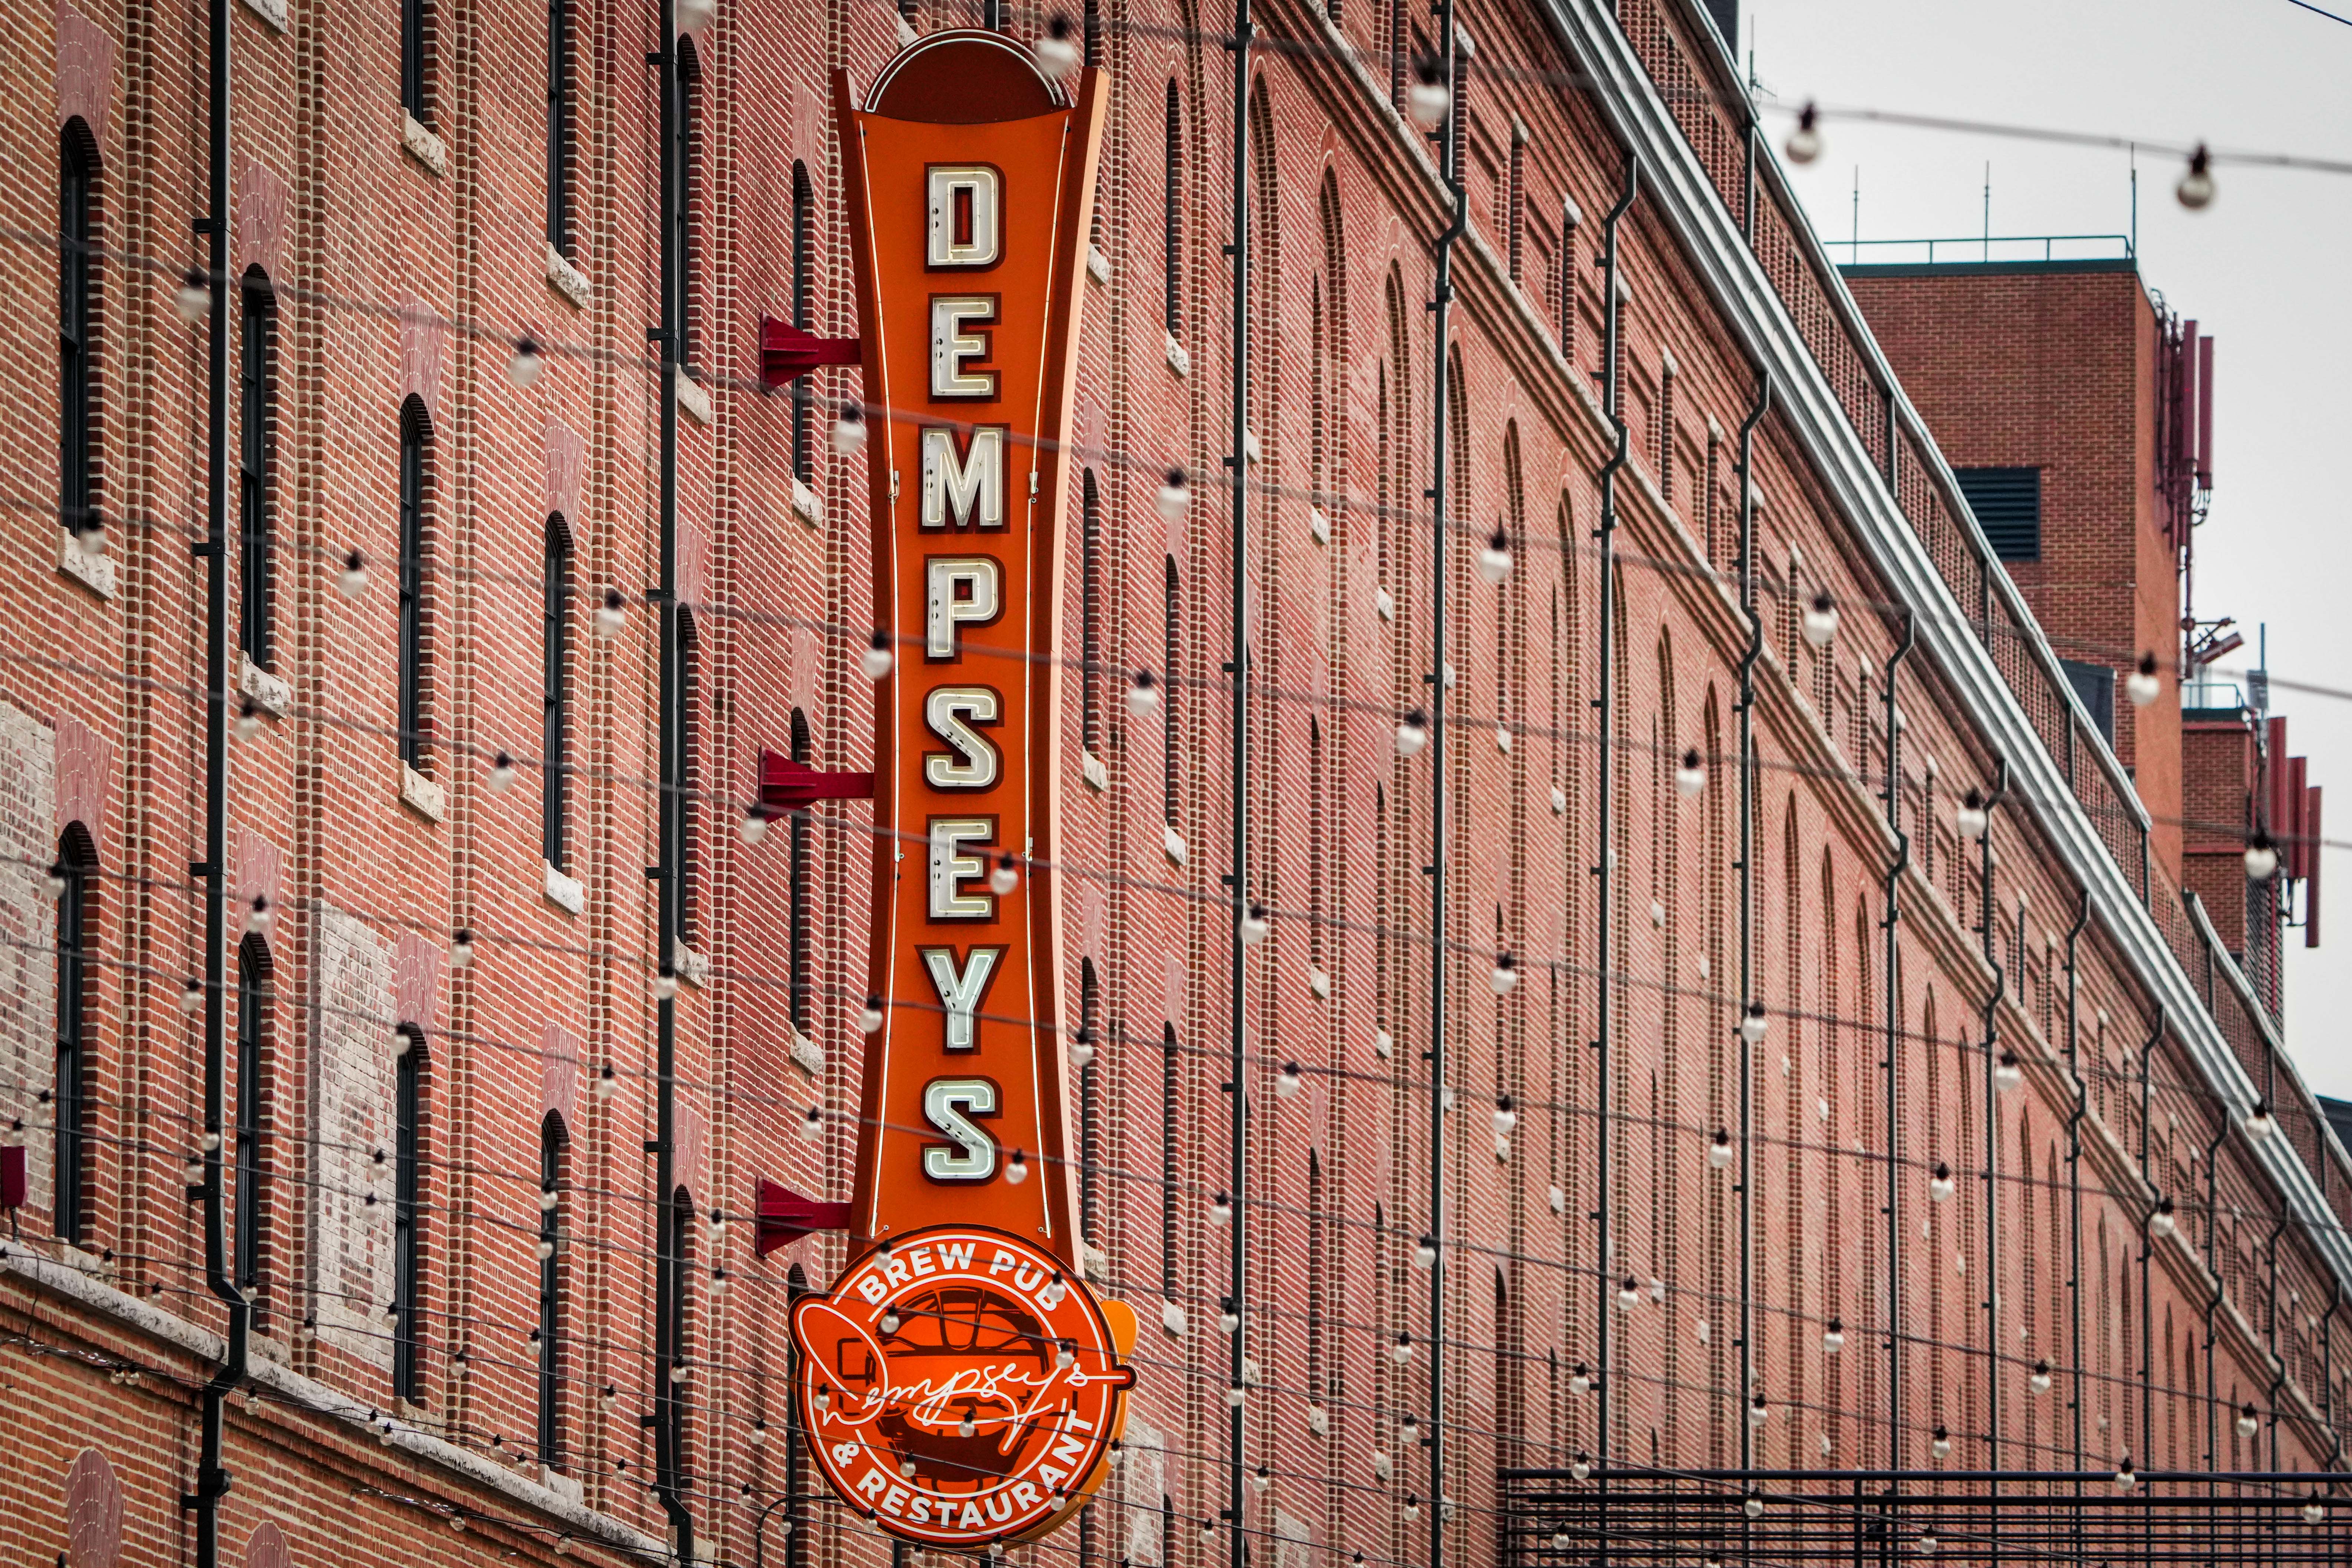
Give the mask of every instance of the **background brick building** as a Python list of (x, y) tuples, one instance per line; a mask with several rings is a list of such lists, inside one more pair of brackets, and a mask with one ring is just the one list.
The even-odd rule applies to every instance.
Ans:
[[(1465, 226), (1451, 353), (1433, 363), (1432, 245), (1450, 217), (1428, 146), (1398, 111), (1429, 19), (1404, 5), (1272, 5), (1252, 65), (1252, 578), (1228, 581), (1225, 524), (1212, 499), (1165, 522), (1152, 498), (1171, 462), (1213, 499), (1235, 373), (1229, 299), (1230, 61), (1221, 16), (1119, 5), (1085, 14), (1114, 91), (1086, 307), (1066, 637), (1076, 699), (1065, 717), (1066, 1012), (1104, 1047), (1081, 1082), (1082, 1194), (1106, 1291), (1183, 1310), (1137, 1352), (1142, 1373), (1119, 1471), (1042, 1559), (1195, 1563), (1235, 1527), (1280, 1563), (1425, 1561), (1433, 1495), (1410, 1444), (1442, 1415), (1448, 1552), (1497, 1552), (1511, 1467), (2281, 1469), (2332, 1465), (2352, 1426), (2336, 1320), (2345, 1155), (1791, 201), (1710, 24), (1683, 0), (1463, 9)], [(251, 1398), (231, 1405), (224, 1554), (253, 1564), (660, 1555), (646, 1484), (656, 1205), (686, 1204), (692, 1277), (687, 1500), (724, 1560), (880, 1562), (863, 1524), (812, 1497), (783, 1438), (782, 1309), (793, 1268), (823, 1280), (838, 1237), (754, 1259), (740, 1223), (765, 1176), (845, 1196), (868, 839), (854, 805), (744, 844), (733, 830), (762, 748), (856, 767), (867, 702), (860, 461), (833, 456), (809, 397), (757, 391), (761, 315), (854, 331), (825, 77), (980, 7), (731, 5), (688, 39), (690, 375), (674, 393), (643, 357), (659, 315), (653, 11), (579, 0), (355, 11), (238, 0), (234, 47), (232, 500), (239, 706), (228, 773), (241, 1267), (258, 1320)], [(205, 207), (202, 11), (66, 3), (11, 15), (7, 573), (20, 634), (0, 657), (0, 1106), (29, 1198), (0, 1263), (14, 1560), (178, 1563), (188, 1553), (194, 1390), (219, 1364), (217, 1304), (183, 1182), (202, 1123), (205, 341), (174, 310)], [(1237, 603), (1253, 605), (1255, 881), (1276, 933), (1255, 951), (1247, 1041), (1257, 1384), (1248, 1518), (1221, 1523), (1226, 897), (1220, 668)], [(646, 868), (657, 859), (655, 434), (662, 395), (684, 415), (679, 598), (691, 620), (677, 1193), (655, 1191), (651, 999), (661, 959)], [(1412, 1242), (1430, 1228), (1429, 757), (1391, 739), (1436, 672), (1428, 516), (1436, 376), (1452, 385), (1445, 841), (1452, 1051), (1443, 1412), (1426, 1394), (1433, 1336)], [(1612, 300), (1626, 462), (1612, 483), (1612, 688), (1595, 531), (1619, 428), (1601, 399)], [(1957, 834), (1953, 805), (2006, 773), (1995, 871)], [(1770, 387), (1752, 443), (1757, 647), (1741, 605), (1741, 430)], [(1754, 653), (1753, 848), (1738, 870), (1742, 658)], [(1119, 699), (1128, 670), (1167, 676), (1170, 701), (1139, 720)], [(1707, 1153), (1741, 1127), (1751, 1220)], [(1498, 526), (1515, 567), (1498, 584), (1472, 558)], [(545, 345), (543, 374), (518, 390), (515, 342)]]

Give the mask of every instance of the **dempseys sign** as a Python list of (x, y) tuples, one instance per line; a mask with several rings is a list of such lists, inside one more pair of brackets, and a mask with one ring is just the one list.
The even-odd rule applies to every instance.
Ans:
[(869, 425), (875, 623), (898, 655), (877, 689), (871, 988), (882, 1022), (867, 1041), (852, 1231), (861, 1250), (828, 1292), (796, 1302), (791, 1325), (803, 1362), (794, 1394), (812, 1452), (836, 1493), (890, 1533), (932, 1548), (971, 1549), (1042, 1535), (1066, 1520), (1101, 1480), (1122, 1419), (1136, 1319), (1123, 1303), (1098, 1300), (1082, 1279), (1069, 1131), (1070, 1078), (1057, 1020), (1060, 912), (1052, 864), (1057, 785), (1059, 550), (1076, 334), (1103, 107), (1098, 71), (1077, 72), (1075, 97), (1003, 34), (952, 30), (924, 37), (893, 57), (860, 103), (845, 72), (834, 76), (860, 307), (859, 353)]

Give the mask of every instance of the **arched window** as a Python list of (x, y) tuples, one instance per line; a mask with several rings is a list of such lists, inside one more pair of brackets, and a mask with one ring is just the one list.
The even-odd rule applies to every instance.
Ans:
[(240, 647), (251, 663), (267, 670), (274, 666), (274, 534), (271, 513), (276, 405), (276, 316), (274, 292), (266, 274), (255, 267), (242, 279), (239, 354), (239, 395)]
[(1181, 639), (1178, 569), (1172, 554), (1165, 558), (1163, 601), (1163, 632), (1165, 679), (1162, 685), (1163, 752), (1162, 756), (1164, 821), (1171, 829), (1180, 826), (1179, 706)]
[(537, 1445), (541, 1463), (558, 1471), (564, 1468), (563, 1436), (562, 1324), (563, 1321), (562, 1271), (564, 1263), (567, 1132), (560, 1113), (551, 1110), (542, 1120), (540, 1157), (541, 1205), (538, 1249), (540, 1256), (537, 1328), (534, 1336), (538, 1349)]
[(429, 543), (429, 473), (430, 418), (420, 398), (410, 397), (402, 409), (399, 483), (399, 591), (397, 724), (401, 759), (420, 773), (430, 773), (424, 732), (428, 720), (429, 605), (425, 577), (425, 558)]
[(393, 1348), (392, 1385), (397, 1398), (421, 1402), (424, 1391), (422, 1355), (424, 1331), (421, 1320), (424, 1209), (423, 1199), (427, 1047), (423, 1030), (405, 1023), (397, 1031), (401, 1047), (394, 1065), (394, 1296), (391, 1305)]
[(701, 146), (702, 79), (697, 49), (691, 39), (680, 39), (677, 46), (677, 168), (678, 186), (677, 250), (677, 285), (679, 291), (677, 310), (680, 337), (676, 356), (680, 366), (690, 364), (698, 344), (697, 239), (699, 226), (697, 208)]
[(1575, 242), (1578, 213), (1571, 202), (1564, 212), (1559, 259), (1559, 335), (1562, 357), (1572, 368), (1575, 363), (1579, 303), (1579, 281)]
[(1079, 1185), (1081, 1233), (1086, 1241), (1099, 1246), (1101, 1239), (1097, 1225), (1101, 1183), (1099, 1056), (1101, 1047), (1098, 974), (1091, 957), (1081, 957), (1077, 1041), (1091, 1052), (1078, 1073), (1079, 1130)]
[(1083, 469), (1081, 479), (1081, 635), (1080, 638), (1081, 744), (1087, 752), (1099, 757), (1103, 750), (1100, 705), (1101, 670), (1101, 528), (1099, 487), (1093, 468)]
[(91, 890), (96, 870), (95, 848), (85, 828), (76, 822), (63, 834), (52, 874), (61, 885), (57, 908), (55, 1111), (53, 1227), (58, 1237), (79, 1247), (84, 1238), (87, 1203), (88, 1122), (88, 1037), (89, 957), (95, 935)]
[[(793, 170), (792, 272), (793, 322), (803, 331), (814, 330), (813, 302), (814, 279), (814, 203), (813, 184), (804, 161), (795, 160)], [(793, 382), (793, 459), (794, 474), (804, 483), (814, 481), (814, 458), (812, 427), (813, 380), (805, 374)]]
[(1165, 97), (1164, 319), (1165, 331), (1171, 339), (1179, 335), (1181, 327), (1182, 245), (1182, 129), (1181, 100), (1177, 82), (1171, 77), (1167, 84)]
[(571, 729), (569, 706), (570, 616), (573, 590), (572, 540), (565, 520), (559, 514), (550, 514), (544, 535), (542, 590), (542, 732), (541, 736), (542, 855), (548, 866), (562, 873), (568, 869), (569, 742)]
[(265, 1142), (268, 1127), (268, 1061), (272, 963), (268, 943), (259, 934), (248, 934), (239, 947), (237, 988), (235, 1139), (236, 1246), (233, 1278), (239, 1287), (254, 1292), (261, 1284), (266, 1225)]
[(571, 177), (573, 145), (572, 32), (572, 0), (547, 0), (545, 142), (545, 240), (549, 247), (567, 259), (571, 258)]
[(1163, 1297), (1171, 1302), (1179, 1299), (1178, 1251), (1181, 1157), (1181, 1110), (1178, 1037), (1172, 1022), (1163, 1024), (1162, 1125), (1161, 1157), (1163, 1204), (1161, 1221), (1161, 1278)]
[(681, 941), (691, 945), (698, 938), (700, 898), (698, 845), (701, 726), (699, 710), (701, 663), (698, 621), (691, 611), (682, 607), (677, 612), (677, 698), (680, 719), (680, 750), (677, 795), (679, 824), (678, 933)]
[(97, 283), (99, 231), (98, 153), (88, 124), (76, 117), (62, 132), (59, 193), (59, 253), (60, 523), (80, 536), (96, 523), (96, 339), (100, 298)]
[[(694, 1262), (695, 1206), (688, 1188), (679, 1184), (671, 1194), (669, 1225), (673, 1252), (667, 1306), (676, 1337), (671, 1350), (677, 1365), (688, 1365), (691, 1361), (690, 1310), (691, 1294), (689, 1280)], [(668, 1379), (666, 1368), (662, 1376), (675, 1418), (683, 1426), (688, 1384)]]
[[(790, 955), (790, 1005), (792, 1018), (804, 1034), (812, 1026), (812, 940), (811, 893), (813, 834), (807, 810), (795, 811), (792, 816), (789, 874)], [(793, 760), (805, 763), (813, 761), (813, 734), (804, 710), (795, 706), (791, 714), (791, 742)]]
[(401, 95), (405, 112), (421, 125), (430, 126), (431, 13), (430, 0), (401, 0)]

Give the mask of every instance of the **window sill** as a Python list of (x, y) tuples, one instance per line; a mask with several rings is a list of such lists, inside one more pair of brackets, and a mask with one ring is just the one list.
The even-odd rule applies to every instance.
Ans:
[(1088, 274), (1097, 284), (1105, 287), (1109, 285), (1112, 274), (1111, 263), (1100, 247), (1089, 244), (1087, 264)]
[(591, 285), (585, 275), (551, 245), (547, 243), (545, 252), (545, 274), (547, 281), (576, 307), (585, 309), (592, 296)]
[(792, 484), (791, 505), (793, 514), (804, 524), (814, 529), (821, 529), (825, 521), (822, 499), (796, 476)]
[(1089, 750), (1082, 749), (1080, 752), (1081, 773), (1086, 784), (1097, 793), (1107, 792), (1108, 780), (1107, 764)]
[(1189, 352), (1172, 334), (1165, 334), (1164, 353), (1167, 363), (1173, 373), (1180, 377), (1189, 377), (1192, 366)]
[(402, 804), (437, 825), (445, 820), (446, 804), (442, 786), (404, 762), (401, 765), (400, 797)]
[(446, 142), (403, 110), (402, 142), (404, 151), (414, 157), (436, 176), (446, 176), (448, 155)]
[(1182, 835), (1173, 826), (1163, 827), (1163, 850), (1168, 859), (1180, 868), (1187, 864), (1187, 847)]
[(287, 0), (242, 0), (245, 6), (275, 32), (282, 35), (288, 30), (289, 21)]
[(584, 887), (581, 881), (567, 875), (543, 861), (544, 880), (543, 890), (545, 899), (573, 916), (579, 915), (584, 907)]
[(709, 392), (681, 367), (676, 373), (675, 382), (677, 401), (679, 408), (700, 426), (707, 426), (713, 423), (714, 413)]
[(117, 595), (115, 567), (111, 556), (86, 550), (71, 531), (61, 528), (58, 569), (60, 574), (79, 583), (101, 599), (110, 601)]
[(788, 1054), (793, 1063), (813, 1082), (821, 1081), (824, 1073), (825, 1058), (824, 1049), (788, 1021), (786, 1027), (789, 1033)]
[(680, 983), (698, 990), (707, 985), (710, 966), (709, 958), (689, 946), (681, 939), (675, 939), (673, 963)]
[(275, 718), (283, 718), (289, 708), (291, 700), (290, 685), (287, 680), (263, 670), (241, 652), (238, 690), (258, 709)]

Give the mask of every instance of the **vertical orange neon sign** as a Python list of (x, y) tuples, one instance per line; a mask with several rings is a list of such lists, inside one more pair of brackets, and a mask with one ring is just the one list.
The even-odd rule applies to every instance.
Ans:
[(859, 108), (845, 72), (834, 76), (858, 289), (866, 401), (878, 438), (869, 450), (876, 622), (898, 653), (895, 670), (877, 686), (872, 989), (883, 1018), (867, 1046), (852, 1225), (863, 1250), (826, 1295), (801, 1301), (792, 1321), (804, 1364), (795, 1394), (817, 1460), (838, 1494), (896, 1535), (940, 1547), (973, 1547), (1050, 1531), (1097, 1485), (1122, 1415), (1135, 1319), (1122, 1303), (1097, 1300), (1083, 1281), (1058, 1003), (1059, 900), (1051, 870), (1058, 783), (1058, 553), (1079, 299), (1103, 108), (1098, 70), (1083, 71), (1075, 101), (1004, 35), (965, 30), (926, 36), (891, 59)]

